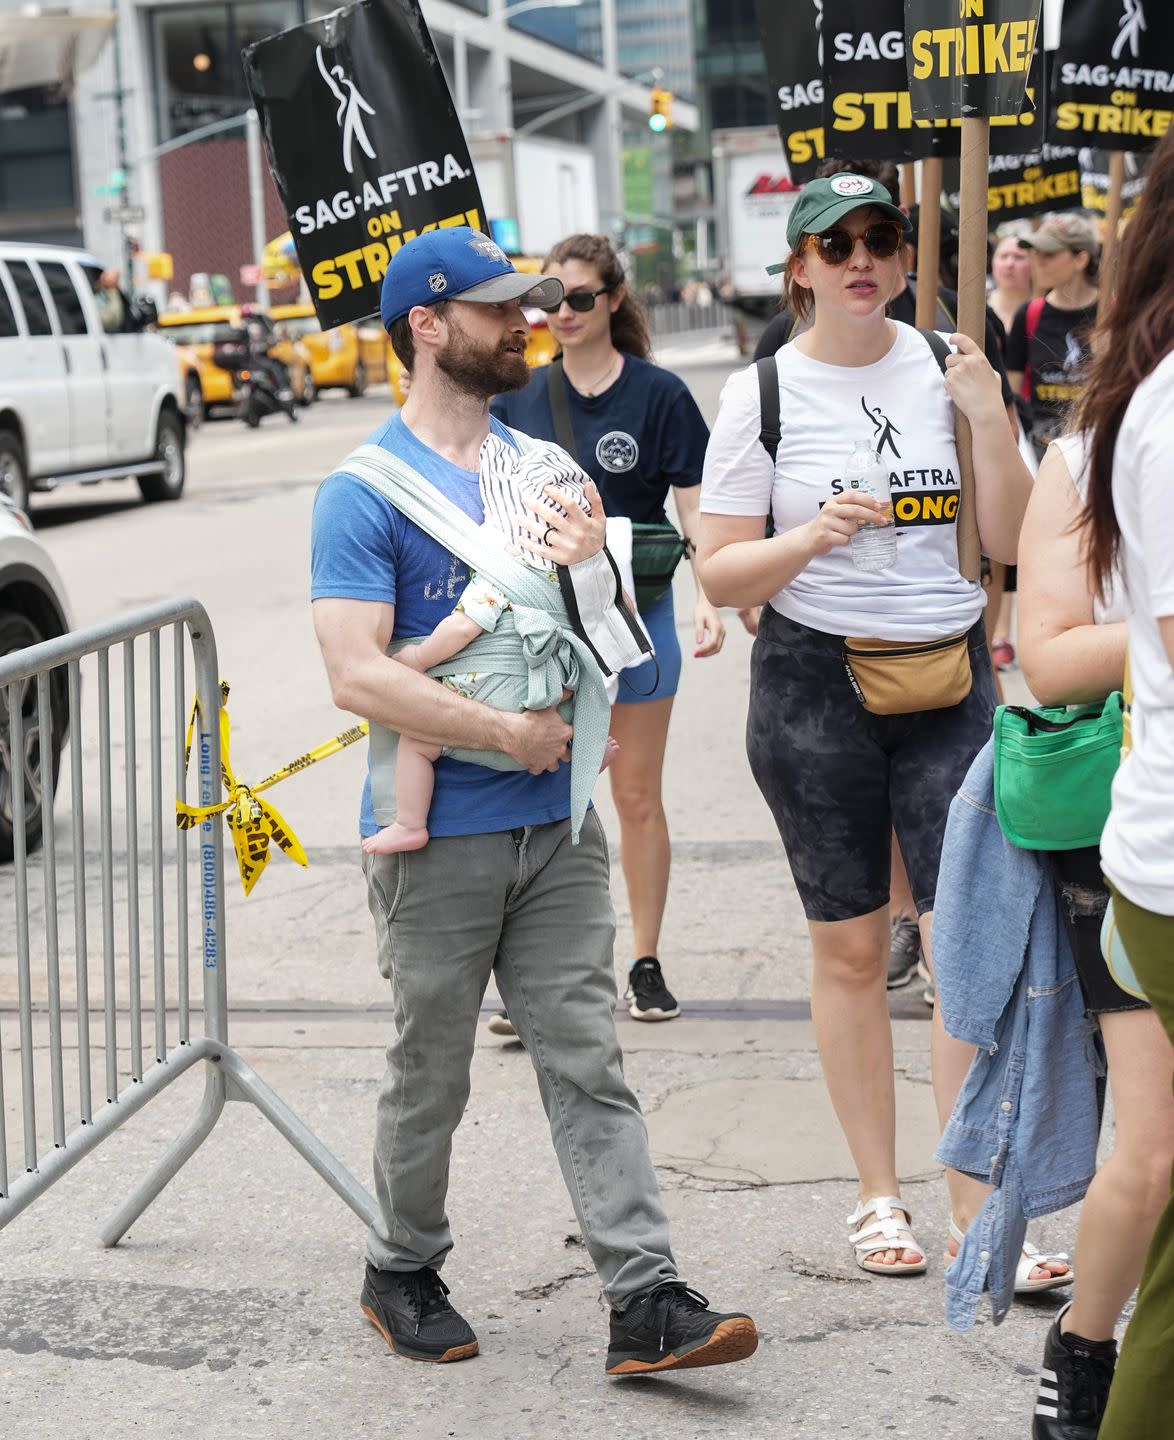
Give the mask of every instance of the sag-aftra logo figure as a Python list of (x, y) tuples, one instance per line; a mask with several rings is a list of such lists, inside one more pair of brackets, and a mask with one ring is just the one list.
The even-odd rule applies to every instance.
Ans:
[(334, 65), (327, 71), (320, 45), (315, 50), (318, 68), (337, 103), (336, 121), (342, 133), (342, 158), (346, 171), (353, 174), (352, 143), (357, 138), (360, 147), (370, 160), (376, 158), (374, 149), (366, 132), (362, 112), (374, 116), (376, 111), (364, 98), (353, 81), (347, 77), (341, 65)]

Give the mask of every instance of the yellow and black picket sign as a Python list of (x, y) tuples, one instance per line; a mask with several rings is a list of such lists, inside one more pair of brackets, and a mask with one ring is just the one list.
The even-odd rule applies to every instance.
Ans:
[[(1038, 36), (1041, 0), (959, 0), (956, 7), (944, 7), (940, 0), (905, 0), (908, 75), (914, 115), (922, 119), (1020, 117), (1025, 109), (1025, 92)], [(953, 8), (956, 23), (943, 24), (943, 10)]]
[(772, 118), (778, 126), (791, 182), (804, 183), (813, 178), (819, 162), (824, 158), (823, 104), (824, 100), (820, 44), (815, 21), (821, 11), (808, 0), (755, 0), (755, 10), (765, 61)]
[(379, 311), (382, 276), (398, 248), (429, 228), (462, 225), (482, 231), (486, 214), (466, 140), (419, 0), (354, 0), (249, 45), (243, 55), (244, 77), (259, 116), (273, 178), (287, 216), (300, 267), (323, 329), (363, 319)]
[(997, 157), (992, 157), (988, 191), (988, 212), (995, 219), (1018, 217), (1078, 207), (1081, 203), (1081, 172), (1075, 151), (1055, 162), (1046, 156), (1009, 157), (1019, 162), (1004, 173), (996, 169)]
[(1050, 130), (1059, 144), (1090, 145), (1109, 152), (1107, 192), (1101, 207), (1105, 210), (1104, 244), (1100, 259), (1098, 319), (1103, 319), (1113, 296), (1120, 220), (1124, 210), (1125, 152), (1150, 151), (1174, 121), (1174, 8), (1169, 4), (1143, 6), (1139, 0), (1124, 0), (1115, 5), (1103, 0), (1066, 0), (1052, 73)]
[[(194, 829), (212, 816), (223, 813), (232, 836), (244, 892), (248, 896), (268, 863), (271, 841), (299, 865), (306, 867), (309, 863), (305, 850), (287, 822), (270, 802), (258, 798), (262, 792), (366, 737), (369, 727), (365, 721), (340, 733), (279, 768), (256, 785), (249, 786), (235, 779), (230, 762), (230, 725), (227, 707), (229, 685), (221, 680), (219, 713), (221, 778), (229, 799), (212, 806), (191, 806), (177, 799), (177, 827), (183, 830)], [(193, 731), (198, 705), (194, 702), (186, 736), (185, 767), (190, 759)]]
[(1050, 132), (1056, 144), (1093, 146), (1112, 151), (1141, 151), (1149, 149), (1167, 132), (1174, 118), (1174, 11), (1169, 3), (1141, 5), (1140, 0), (1064, 0), (1058, 48), (1052, 65)]

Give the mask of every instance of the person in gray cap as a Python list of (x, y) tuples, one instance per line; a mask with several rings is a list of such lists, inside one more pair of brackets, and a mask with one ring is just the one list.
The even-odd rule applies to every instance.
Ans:
[(1067, 211), (1048, 216), (1037, 230), (1019, 239), (1019, 247), (1031, 253), (1036, 290), (1043, 292), (1018, 310), (1008, 336), (1005, 357), (1009, 380), (1030, 406), (1031, 438), (1040, 459), (1049, 441), (1064, 430), (1067, 417), (1080, 396), (1091, 355), (1089, 340), (1096, 318), (1098, 298), (1097, 280), (1100, 245), (1093, 222), (1078, 211)]
[[(478, 1353), (478, 1336), (453, 1306), (439, 1272), (454, 1244), (446, 1206), (452, 1137), (466, 1108), (480, 1004), (492, 976), (535, 1068), (558, 1160), (611, 1313), (606, 1372), (617, 1375), (728, 1363), (754, 1353), (758, 1331), (744, 1313), (719, 1314), (678, 1278), (640, 1106), (625, 1080), (615, 1025), (614, 925), (606, 838), (595, 811), (589, 810), (577, 845), (571, 843), (570, 730), (555, 707), (518, 714), (489, 708), (388, 657), (391, 642), (430, 634), (453, 607), (470, 578), (464, 562), (394, 505), (385, 492), (343, 468), (326, 478), (315, 499), (312, 536), (313, 620), (336, 704), (387, 730), (455, 749), (500, 751), (522, 767), (505, 771), (444, 757), (436, 762), (425, 849), (362, 856), (382, 973), (391, 983), (395, 1022), (376, 1114), (375, 1177), (379, 1212), (368, 1236), (361, 1308), (397, 1354), (421, 1361), (452, 1362)], [(397, 354), (414, 379), (409, 399), (367, 442), (391, 454), (416, 491), (432, 487), (479, 523), (484, 519), (478, 460), (488, 435), (518, 449), (525, 439), (489, 415), (489, 399), (527, 383), (525, 304), (558, 305), (562, 283), (519, 274), (492, 239), (465, 226), (427, 231), (393, 256), (383, 282), (381, 315)], [(604, 544), (604, 514), (597, 488), (588, 481), (589, 513), (567, 497), (561, 515), (536, 502), (531, 554), (567, 567), (595, 558)], [(359, 832), (369, 837), (389, 815), (376, 815), (370, 775), (363, 790)]]

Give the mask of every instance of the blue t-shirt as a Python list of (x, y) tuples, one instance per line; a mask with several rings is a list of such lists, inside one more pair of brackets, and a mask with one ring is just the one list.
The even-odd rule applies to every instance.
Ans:
[[(669, 488), (699, 486), (709, 433), (704, 419), (686, 384), (675, 373), (629, 354), (617, 381), (598, 397), (582, 397), (567, 380), (566, 387), (579, 464), (596, 481), (607, 514), (647, 523), (663, 521)], [(548, 389), (549, 375), (545, 367), (533, 371), (525, 389), (493, 398), (491, 412), (512, 427), (542, 440), (556, 440)]]
[[(312, 599), (342, 598), (395, 604), (394, 638), (428, 635), (452, 609), (469, 579), (468, 566), (405, 517), (382, 494), (353, 474), (335, 471), (321, 484), (315, 499), (312, 523)], [(565, 819), (570, 815), (570, 765), (534, 777), (526, 771), (500, 771), (443, 757), (435, 763), (435, 788), (427, 824), (434, 837), (486, 833)], [(416, 439), (398, 413), (364, 442), (378, 445), (401, 458), (478, 523), (484, 519), (476, 471), (462, 470)], [(362, 793), (359, 829), (364, 837), (377, 831), (369, 774)], [(513, 444), (513, 438), (502, 424), (491, 420), (492, 431)]]

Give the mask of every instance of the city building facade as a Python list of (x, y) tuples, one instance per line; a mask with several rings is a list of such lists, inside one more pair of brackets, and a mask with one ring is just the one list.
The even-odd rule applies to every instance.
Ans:
[[(197, 271), (225, 275), (236, 299), (253, 298), (241, 268), (257, 263), (250, 223), (249, 169), (243, 119), (250, 105), (239, 54), (246, 45), (335, 8), (325, 0), (152, 0), (73, 0), (72, 14), (118, 13), (113, 39), (70, 87), (55, 85), (0, 93), (0, 235), (83, 244), (102, 258), (166, 252), (175, 258), (175, 287), (182, 292)], [(562, 228), (599, 228), (621, 238), (624, 228), (623, 136), (646, 123), (649, 86), (621, 73), (615, 0), (422, 0), (425, 15), (474, 156), (487, 211), (507, 238), (530, 229), (539, 244)], [(261, 168), (266, 239), (289, 228), (265, 166)], [(696, 125), (696, 111), (684, 101), (675, 115), (678, 125)], [(0, 15), (26, 8), (16, 0), (0, 0)], [(541, 205), (527, 180), (542, 175)], [(538, 35), (534, 25), (548, 4), (548, 26)]]

